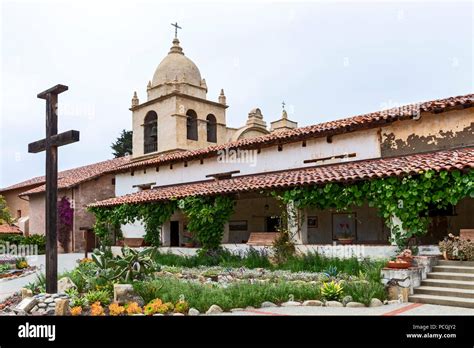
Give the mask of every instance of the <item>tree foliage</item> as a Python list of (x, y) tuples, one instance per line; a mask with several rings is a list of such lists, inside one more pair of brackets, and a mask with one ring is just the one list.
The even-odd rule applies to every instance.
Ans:
[(111, 147), (113, 150), (113, 154), (116, 158), (121, 157), (132, 154), (132, 145), (133, 131), (127, 131), (123, 129), (120, 135), (114, 143), (112, 143)]
[(5, 199), (1, 194), (0, 196), (0, 224), (11, 224), (13, 221), (13, 219), (11, 215)]

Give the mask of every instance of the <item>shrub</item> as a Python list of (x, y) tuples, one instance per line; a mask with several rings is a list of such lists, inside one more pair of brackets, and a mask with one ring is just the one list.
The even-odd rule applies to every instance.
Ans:
[(332, 282), (327, 282), (322, 285), (321, 288), (321, 295), (328, 301), (340, 301), (344, 293), (344, 289), (342, 285), (342, 284), (331, 281)]
[(38, 254), (45, 254), (46, 239), (44, 235), (34, 234), (25, 237), (21, 235), (14, 235), (8, 234), (6, 235), (0, 235), (0, 244), (6, 244), (7, 242), (11, 245), (17, 245), (15, 246), (25, 245), (29, 245), (38, 246)]
[(448, 259), (462, 260), (467, 261), (474, 261), (474, 242), (468, 239), (466, 240), (462, 239), (458, 236), (454, 236), (451, 232), (443, 241), (439, 242), (440, 251), (446, 255)]
[(373, 298), (377, 298), (383, 302), (386, 298), (386, 292), (385, 288), (383, 284), (379, 282), (356, 281), (347, 283), (344, 289), (345, 293), (352, 297), (353, 301), (362, 303), (368, 306)]
[(98, 304), (108, 305), (110, 302), (110, 297), (111, 297), (108, 291), (104, 290), (91, 290), (84, 295), (86, 299), (89, 304), (100, 303)]
[(291, 241), (289, 232), (285, 230), (281, 230), (278, 235), (278, 236), (273, 243), (272, 247), (273, 253), (278, 264), (283, 263), (295, 255), (296, 251), (295, 244)]
[[(174, 302), (178, 300), (185, 300), (189, 306), (205, 312), (211, 305), (216, 304), (225, 310), (229, 310), (233, 308), (252, 306), (256, 307), (260, 306), (262, 302), (267, 301), (278, 303), (288, 301), (290, 293), (293, 295), (295, 300), (320, 299), (321, 297), (319, 287), (313, 285), (308, 283), (293, 283), (289, 282), (269, 283), (264, 284), (234, 283), (225, 288), (212, 287), (205, 284), (186, 282), (171, 278), (157, 280), (151, 281), (157, 284), (154, 288), (159, 289), (155, 295), (155, 297), (167, 302)], [(143, 286), (138, 282), (133, 284), (136, 289)]]
[(135, 282), (133, 285), (135, 292), (143, 299), (145, 303), (149, 303), (150, 302), (154, 299), (158, 297), (159, 291), (163, 286), (163, 284), (156, 282)]

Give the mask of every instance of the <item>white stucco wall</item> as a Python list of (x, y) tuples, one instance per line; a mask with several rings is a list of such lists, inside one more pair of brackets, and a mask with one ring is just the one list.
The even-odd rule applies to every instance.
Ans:
[[(231, 163), (218, 161), (218, 157), (208, 158), (201, 165), (199, 160), (189, 161), (186, 168), (183, 163), (172, 164), (174, 169), (170, 169), (170, 165), (159, 166), (159, 171), (154, 167), (134, 171), (134, 176), (129, 172), (116, 175), (116, 196), (120, 196), (138, 191), (138, 188), (132, 188), (136, 185), (154, 182), (159, 186), (207, 180), (206, 175), (236, 170), (240, 170), (240, 173), (234, 176), (284, 170), (358, 160), (380, 157), (377, 129), (364, 131), (333, 136), (332, 143), (327, 142), (325, 137), (307, 141), (304, 148), (301, 141), (295, 143), (283, 145), (283, 150), (279, 152), (276, 146), (261, 149), (261, 153), (257, 154), (256, 150), (252, 150), (256, 160), (250, 163), (241, 163), (237, 162)], [(304, 164), (304, 160), (340, 155), (346, 153), (356, 153), (356, 157)]]
[[(160, 166), (158, 172), (155, 167), (151, 167), (134, 171), (132, 176), (130, 172), (117, 174), (116, 179), (116, 196), (137, 192), (138, 188), (132, 186), (154, 182), (156, 186), (168, 185), (207, 180), (206, 175), (237, 170), (241, 170), (236, 176), (300, 168), (321, 165), (380, 157), (380, 150), (377, 129), (362, 131), (334, 136), (331, 143), (327, 142), (325, 137), (307, 140), (304, 148), (301, 141), (283, 145), (283, 150), (279, 152), (277, 146), (262, 148), (259, 154), (254, 149), (250, 158), (250, 162), (244, 163), (237, 161), (232, 163), (226, 162), (219, 162), (217, 157), (205, 159), (202, 164), (197, 160), (187, 162), (187, 167), (182, 163), (173, 164), (172, 169), (167, 165)], [(137, 223), (132, 225), (123, 226), (122, 230), (125, 237), (139, 237), (143, 235), (144, 231), (142, 224)], [(304, 160), (341, 155), (347, 153), (356, 153), (356, 157), (304, 164)]]

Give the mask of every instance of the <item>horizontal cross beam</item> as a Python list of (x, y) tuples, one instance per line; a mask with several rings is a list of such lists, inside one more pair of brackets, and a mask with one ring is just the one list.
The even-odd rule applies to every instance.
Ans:
[(43, 99), (47, 99), (47, 96), (48, 94), (57, 95), (63, 92), (68, 90), (68, 86), (67, 86), (59, 84), (42, 92), (37, 95), (38, 98)]
[[(50, 137), (50, 146), (56, 146), (56, 147), (65, 145), (79, 141), (79, 131), (74, 130), (70, 130)], [(38, 141), (28, 144), (28, 153), (36, 153), (41, 152), (46, 150), (46, 138)]]

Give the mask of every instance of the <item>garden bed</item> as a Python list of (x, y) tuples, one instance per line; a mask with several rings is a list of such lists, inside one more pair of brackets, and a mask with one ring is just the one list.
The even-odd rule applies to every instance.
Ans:
[[(252, 252), (246, 255), (234, 255), (223, 252), (214, 255), (185, 257), (158, 253), (152, 249), (137, 251), (130, 249), (124, 249), (124, 256), (115, 257), (107, 250), (95, 252), (91, 259), (82, 259), (74, 270), (64, 273), (60, 282), (69, 285), (64, 290), (68, 295), (70, 308), (67, 314), (76, 315), (136, 315), (187, 314), (194, 315), (198, 313), (226, 311), (238, 308), (284, 305), (300, 305), (304, 303), (312, 305), (343, 306), (369, 306), (382, 303), (386, 297), (385, 289), (381, 282), (380, 270), (386, 262), (351, 259), (332, 259), (313, 254), (289, 258), (284, 262), (273, 264), (267, 256), (259, 252)], [(36, 282), (27, 286), (35, 295), (44, 291), (44, 276), (40, 276)], [(130, 293), (123, 298), (116, 291), (118, 287), (130, 289)], [(52, 309), (43, 314), (52, 314)]]

